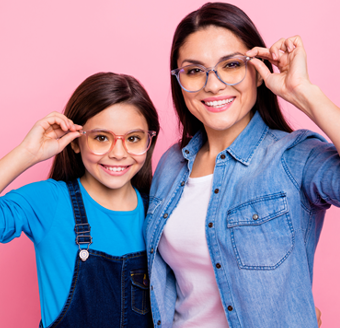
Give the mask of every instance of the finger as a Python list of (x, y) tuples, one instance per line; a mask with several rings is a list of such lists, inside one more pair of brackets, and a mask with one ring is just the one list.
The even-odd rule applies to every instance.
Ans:
[(302, 39), (299, 35), (295, 35), (297, 36), (290, 37), (286, 40), (290, 40), (293, 43), (294, 47), (303, 47), (303, 44)]
[(62, 117), (58, 115), (48, 115), (43, 119), (37, 122), (45, 131), (48, 131), (48, 129), (53, 128), (55, 129), (55, 126), (57, 126), (61, 129), (66, 132), (69, 130), (69, 125), (68, 121), (66, 117)]
[(279, 62), (278, 60), (273, 60), (272, 55), (269, 50), (270, 49), (258, 47), (254, 47), (254, 48), (248, 51), (247, 51), (246, 55), (252, 57), (254, 57), (264, 59), (270, 61), (273, 65), (277, 66)]
[(61, 152), (67, 145), (78, 137), (79, 137), (82, 135), (78, 132), (71, 132), (66, 134), (58, 140), (60, 149)]
[(295, 48), (294, 44), (292, 40), (293, 39), (288, 38), (287, 40), (286, 38), (285, 44), (288, 52), (291, 53)]
[(260, 74), (264, 81), (266, 81), (268, 77), (272, 74), (266, 65), (260, 60), (256, 58), (254, 58), (249, 61), (255, 68), (259, 74)]
[(72, 120), (65, 116), (65, 115), (58, 112), (53, 112), (49, 114), (45, 117), (48, 118), (57, 117), (64, 121), (70, 131), (71, 130), (76, 131), (77, 129), (73, 126), (75, 125)]
[(78, 131), (84, 128), (80, 125), (76, 124), (75, 124), (71, 121), (72, 122), (70, 127), (69, 129), (74, 132), (74, 131)]
[(282, 38), (281, 39), (274, 43), (269, 49), (270, 52), (273, 59), (278, 61), (281, 56), (280, 51), (281, 50), (285, 52), (286, 50), (286, 46), (284, 44), (286, 39)]

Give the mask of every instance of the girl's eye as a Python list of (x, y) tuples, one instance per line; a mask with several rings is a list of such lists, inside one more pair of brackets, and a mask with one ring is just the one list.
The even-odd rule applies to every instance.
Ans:
[(104, 135), (96, 135), (94, 139), (100, 142), (103, 142), (108, 141), (108, 138)]
[(130, 136), (128, 136), (126, 140), (127, 141), (131, 143), (135, 143), (140, 141), (142, 139), (138, 136), (134, 135)]

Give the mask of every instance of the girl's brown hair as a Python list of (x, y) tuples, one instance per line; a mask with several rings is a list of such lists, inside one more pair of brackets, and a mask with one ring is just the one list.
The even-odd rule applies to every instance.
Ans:
[[(170, 61), (170, 70), (178, 68), (177, 63), (180, 48), (185, 42), (188, 36), (196, 32), (209, 26), (214, 26), (226, 28), (235, 34), (245, 45), (249, 50), (256, 46), (262, 47), (266, 47), (263, 40), (255, 26), (248, 16), (240, 9), (232, 4), (216, 2), (214, 3), (207, 3), (197, 10), (189, 14), (181, 21), (177, 27), (173, 38)], [(265, 123), (271, 128), (291, 132), (292, 130), (284, 118), (280, 109), (276, 95), (274, 94), (263, 84), (257, 88), (257, 99), (252, 112), (258, 111)], [(189, 141), (194, 134), (200, 130), (204, 130), (203, 124), (195, 116), (190, 113), (185, 104), (181, 88), (178, 83), (175, 76), (172, 75), (171, 82), (172, 96), (176, 111), (183, 129), (182, 134), (181, 146), (184, 147)], [(265, 61), (266, 65), (272, 73), (274, 71), (270, 62)]]
[[(145, 118), (147, 122), (149, 130), (159, 132), (159, 126), (158, 115), (154, 106), (146, 91), (138, 81), (131, 76), (122, 74), (109, 73), (98, 73), (89, 77), (79, 85), (70, 98), (64, 110), (64, 114), (75, 123), (83, 126), (88, 120), (108, 107), (120, 103), (124, 103), (134, 105)], [(74, 152), (69, 144), (62, 152), (55, 156), (49, 177), (53, 179), (67, 181), (82, 177), (85, 173), (85, 168), (81, 159), (81, 155)], [(132, 185), (142, 193), (148, 193), (151, 185), (152, 174), (151, 159), (157, 137), (157, 135), (152, 140), (151, 146), (147, 153), (146, 161), (142, 168), (131, 180)]]

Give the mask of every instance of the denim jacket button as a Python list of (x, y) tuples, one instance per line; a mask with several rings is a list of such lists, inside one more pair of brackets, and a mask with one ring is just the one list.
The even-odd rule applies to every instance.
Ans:
[(217, 269), (221, 268), (221, 264), (219, 263), (217, 263), (216, 266), (216, 268), (219, 268)]
[(214, 190), (215, 195), (216, 194), (220, 191), (219, 190), (218, 188)]
[(233, 308), (230, 304), (227, 309), (230, 311), (234, 310), (233, 309)]
[(225, 154), (222, 154), (221, 157), (221, 159), (225, 159), (226, 158)]
[(167, 218), (168, 217), (168, 213), (165, 213), (163, 216), (163, 218)]
[(256, 220), (260, 217), (256, 214), (255, 214), (252, 216), (253, 220)]
[(188, 154), (190, 153), (189, 150), (185, 150), (185, 153)]
[(212, 228), (213, 227), (213, 223), (211, 221), (208, 225), (209, 228)]
[(181, 183), (181, 186), (184, 186), (185, 184), (185, 182), (183, 180)]
[(150, 253), (152, 254), (154, 251), (153, 247), (152, 249), (151, 247)]
[(161, 325), (161, 320), (158, 320), (157, 325)]

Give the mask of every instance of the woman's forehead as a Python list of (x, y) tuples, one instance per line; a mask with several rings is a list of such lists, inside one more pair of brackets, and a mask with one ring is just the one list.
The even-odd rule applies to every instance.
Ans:
[(220, 58), (236, 53), (243, 54), (248, 50), (240, 38), (236, 36), (232, 31), (222, 27), (211, 26), (201, 29), (189, 35), (179, 50), (179, 54), (177, 62), (179, 67), (185, 65), (185, 61), (193, 60), (202, 62), (203, 65), (212, 61), (214, 62)]

